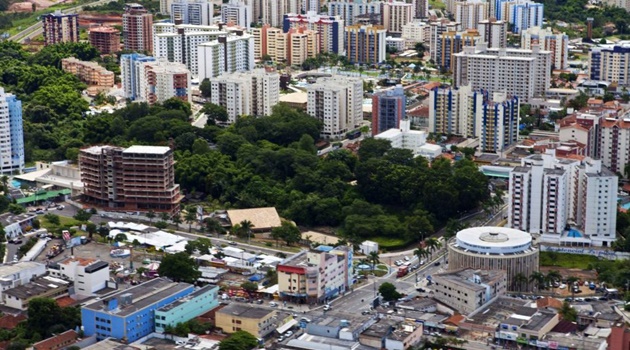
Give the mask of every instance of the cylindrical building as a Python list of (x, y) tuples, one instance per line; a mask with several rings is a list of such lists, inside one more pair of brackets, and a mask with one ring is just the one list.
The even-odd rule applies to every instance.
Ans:
[[(514, 229), (502, 227), (476, 227), (464, 229), (458, 232), (455, 238), (448, 242), (449, 271), (470, 268), (488, 270), (502, 269), (507, 272), (508, 285), (510, 290), (531, 291), (534, 285), (528, 281), (533, 272), (539, 271), (539, 250), (532, 245), (532, 238), (529, 233)], [(525, 278), (514, 278), (521, 273)]]

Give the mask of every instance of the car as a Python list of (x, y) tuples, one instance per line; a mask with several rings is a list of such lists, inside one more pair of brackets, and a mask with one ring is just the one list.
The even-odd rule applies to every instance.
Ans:
[(230, 245), (235, 246), (238, 244), (236, 242), (232, 241), (231, 241), (227, 243)]
[(257, 304), (263, 304), (263, 300), (261, 299), (259, 299), (254, 302)]
[(371, 313), (370, 312), (369, 310), (363, 310), (361, 314), (363, 315), (367, 315)]
[(293, 334), (293, 332), (289, 330), (289, 332), (288, 330), (285, 334), (285, 337), (291, 337)]
[(323, 310), (325, 311), (329, 311), (331, 308), (332, 307), (328, 304), (325, 304)]
[(570, 302), (574, 301), (573, 300), (573, 298), (572, 297), (569, 297), (565, 298), (565, 301)]
[(309, 318), (303, 317), (300, 319), (301, 322), (310, 323), (311, 321)]
[(420, 265), (424, 265), (425, 264), (425, 260), (421, 260), (420, 263)]
[(39, 215), (43, 215), (45, 212), (44, 211), (40, 209), (41, 210), (37, 210), (35, 213)]
[(563, 283), (564, 284), (560, 284), (558, 288), (563, 289), (564, 289), (568, 286), (567, 285)]
[(279, 305), (275, 302), (273, 301), (269, 303), (269, 306), (272, 307), (276, 307)]
[(182, 345), (186, 344), (186, 341), (181, 340), (177, 340), (179, 341), (176, 341), (176, 345)]
[(437, 260), (434, 264), (434, 266), (439, 266), (442, 264), (438, 261)]
[(248, 300), (246, 298), (242, 297), (238, 297), (234, 299), (237, 301), (242, 302), (247, 302)]
[(586, 300), (583, 298), (575, 298), (575, 301), (578, 302), (583, 302)]
[(57, 206), (58, 211), (59, 210), (61, 210), (65, 209), (65, 206), (64, 205), (61, 205)]
[(402, 261), (399, 260), (395, 262), (395, 265), (398, 266), (402, 265)]
[(280, 342), (284, 341), (284, 336), (280, 336), (277, 341)]
[(585, 300), (583, 301), (587, 302), (591, 302), (598, 299), (594, 298), (587, 297), (583, 299)]
[(410, 261), (410, 260), (409, 256), (405, 256), (404, 259), (406, 261)]
[(23, 243), (22, 239), (15, 239), (11, 242), (9, 243), (17, 244), (21, 244)]

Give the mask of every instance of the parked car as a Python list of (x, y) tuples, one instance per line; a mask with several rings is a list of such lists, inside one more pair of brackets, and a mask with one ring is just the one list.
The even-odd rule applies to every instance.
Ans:
[(232, 241), (231, 241), (227, 243), (230, 245), (235, 246), (238, 244), (236, 242)]
[(64, 205), (61, 205), (57, 206), (58, 211), (59, 210), (61, 210), (65, 209), (65, 206)]
[(284, 336), (280, 336), (277, 341), (280, 342), (284, 341)]
[(409, 256), (405, 256), (404, 259), (406, 261), (410, 261), (410, 260)]
[(323, 309), (325, 311), (329, 311), (331, 308), (332, 307), (328, 304), (326, 304)]
[(291, 337), (293, 334), (293, 332), (289, 330), (289, 332), (288, 330), (285, 334), (285, 337)]
[(559, 287), (560, 289), (564, 289), (568, 286), (567, 285), (563, 283), (564, 284), (560, 284)]
[(45, 212), (42, 210), (40, 209), (35, 212), (35, 213), (39, 215), (43, 215)]
[(269, 306), (272, 307), (276, 307), (279, 305), (275, 302), (273, 301), (269, 303)]
[(433, 264), (436, 266), (440, 266), (442, 264), (438, 261), (437, 261)]

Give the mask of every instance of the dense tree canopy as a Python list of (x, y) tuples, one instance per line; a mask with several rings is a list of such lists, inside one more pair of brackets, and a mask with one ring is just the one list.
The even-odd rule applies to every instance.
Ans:
[(164, 256), (158, 269), (159, 275), (167, 277), (177, 282), (181, 282), (194, 283), (201, 275), (194, 260), (185, 252), (182, 252), (174, 254), (168, 254)]

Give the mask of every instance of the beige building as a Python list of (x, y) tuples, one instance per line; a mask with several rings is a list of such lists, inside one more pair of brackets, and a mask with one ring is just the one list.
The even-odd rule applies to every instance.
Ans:
[(461, 23), (461, 29), (477, 29), (479, 22), (488, 19), (488, 3), (484, 1), (480, 0), (468, 0), (468, 1), (455, 2), (455, 21)]
[(273, 62), (283, 62), (289, 65), (295, 66), (300, 65), (308, 58), (314, 57), (321, 52), (319, 35), (316, 31), (310, 30), (305, 27), (292, 28), (285, 34), (282, 29), (270, 27), (268, 24), (262, 27), (252, 29), (252, 34), (254, 38), (254, 55), (255, 59), (262, 59), (267, 54)]
[(115, 77), (113, 72), (107, 70), (95, 62), (85, 61), (81, 61), (73, 57), (71, 57), (62, 59), (62, 70), (72, 74), (78, 76), (80, 80), (91, 86), (108, 87), (112, 87), (115, 82)]
[(487, 304), (496, 297), (505, 294), (507, 287), (507, 273), (503, 270), (484, 270), (465, 269), (457, 271), (447, 272), (433, 275), (432, 281), (434, 282), (432, 290), (434, 298), (463, 314), (469, 314)]
[(410, 22), (414, 17), (414, 5), (403, 1), (392, 1), (383, 3), (382, 8), (382, 18), (383, 24), (387, 30), (388, 34), (398, 34), (402, 33), (402, 26)]
[(488, 48), (505, 48), (507, 45), (507, 39), (508, 25), (506, 21), (501, 20), (497, 20), (494, 18), (489, 18), (478, 23), (478, 29), (482, 37), (482, 41), (488, 43)]
[(244, 331), (249, 333), (258, 338), (262, 338), (274, 331), (276, 328), (275, 317), (277, 311), (264, 308), (257, 307), (246, 304), (232, 303), (216, 312), (216, 327), (222, 329), (223, 332), (230, 334), (239, 331)]

